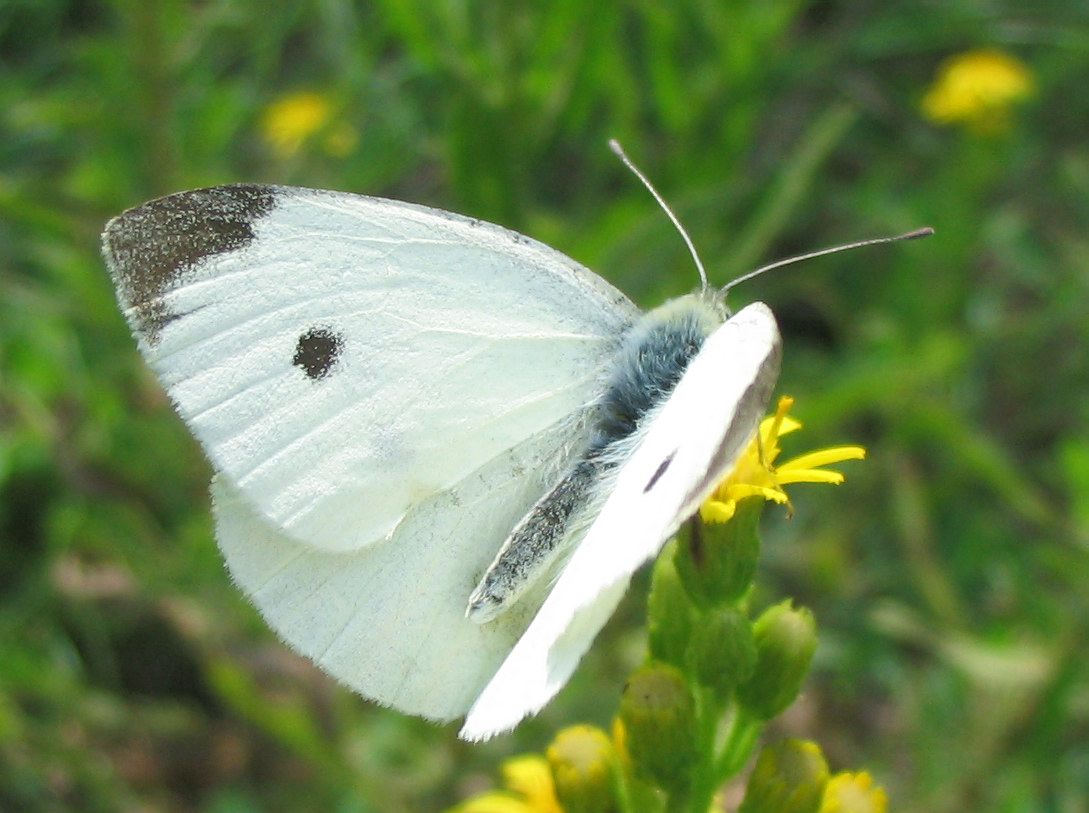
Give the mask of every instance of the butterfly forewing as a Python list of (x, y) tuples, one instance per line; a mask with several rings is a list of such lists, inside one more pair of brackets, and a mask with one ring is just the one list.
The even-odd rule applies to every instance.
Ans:
[(546, 246), (494, 225), (410, 204), (339, 193), (271, 186), (236, 186), (182, 193), (148, 203), (111, 221), (104, 236), (105, 254), (141, 349), (214, 464), (271, 525), (309, 546), (330, 550), (355, 550), (388, 537), (413, 506), (447, 490), (502, 452), (555, 425), (593, 401), (602, 369), (637, 311), (625, 297), (594, 274)]

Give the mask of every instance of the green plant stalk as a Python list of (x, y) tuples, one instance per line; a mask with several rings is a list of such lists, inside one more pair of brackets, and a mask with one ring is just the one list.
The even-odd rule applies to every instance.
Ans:
[[(691, 686), (697, 705), (697, 761), (691, 766), (690, 780), (684, 790), (675, 790), (666, 798), (666, 810), (670, 813), (705, 813), (710, 809), (716, 792), (726, 781), (740, 772), (751, 756), (763, 726), (760, 721), (743, 710), (736, 702), (719, 696), (713, 689), (700, 686), (692, 670), (687, 668), (685, 675)], [(749, 533), (758, 534), (758, 525), (754, 523), (744, 529)], [(723, 720), (728, 713), (728, 723), (723, 734)], [(697, 533), (691, 527), (689, 533)]]
[(722, 750), (715, 764), (715, 775), (719, 784), (736, 775), (750, 759), (764, 725), (735, 704), (732, 716)]
[(711, 689), (700, 689), (696, 692), (699, 703), (698, 732), (700, 741), (698, 751), (700, 758), (693, 771), (693, 780), (683, 808), (678, 808), (686, 811), (706, 813), (720, 784), (715, 773), (715, 747), (723, 707)]
[(688, 793), (676, 799), (670, 798), (669, 811), (686, 811), (690, 813), (705, 813), (710, 809), (715, 794), (724, 783), (738, 774), (750, 759), (763, 727), (762, 723), (734, 704), (730, 703), (730, 719), (721, 750), (716, 750), (716, 741), (724, 710), (711, 691), (704, 690), (700, 692), (699, 746), (700, 760), (693, 770), (693, 779)]

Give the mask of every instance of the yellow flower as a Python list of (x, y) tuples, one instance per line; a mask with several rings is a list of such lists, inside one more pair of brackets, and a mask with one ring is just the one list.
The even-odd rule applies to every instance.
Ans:
[(490, 791), (466, 801), (452, 809), (451, 813), (564, 813), (556, 797), (550, 766), (544, 758), (538, 755), (526, 755), (507, 760), (502, 767), (503, 781), (507, 791)]
[(827, 784), (819, 813), (887, 813), (887, 795), (880, 786), (875, 786), (872, 778), (866, 771), (856, 773), (845, 772), (834, 775)]
[(739, 808), (739, 813), (810, 813), (817, 810), (828, 782), (829, 773), (826, 761), (818, 745), (814, 742), (788, 739), (762, 748), (748, 779), (745, 796)]
[(357, 133), (349, 124), (333, 122), (333, 106), (327, 96), (314, 92), (297, 92), (283, 97), (269, 105), (264, 112), (260, 125), (261, 135), (271, 150), (281, 158), (288, 158), (298, 152), (306, 142), (319, 132), (324, 132), (323, 147), (328, 154), (338, 157), (348, 154), (356, 145)]
[(761, 422), (757, 435), (731, 473), (700, 508), (700, 515), (704, 522), (726, 522), (734, 515), (738, 501), (751, 496), (761, 496), (776, 503), (789, 505), (789, 499), (782, 486), (795, 483), (818, 483), (839, 484), (845, 479), (841, 473), (824, 469), (821, 467), (849, 460), (864, 459), (866, 450), (859, 446), (842, 446), (819, 450), (793, 458), (779, 465), (775, 465), (780, 452), (779, 441), (780, 437), (800, 429), (802, 424), (787, 414), (794, 403), (794, 398), (782, 397), (779, 402), (776, 413)]
[(545, 753), (551, 768), (557, 797), (568, 813), (603, 813), (617, 808), (614, 790), (614, 770), (615, 752), (608, 736), (598, 727), (583, 724), (568, 727), (559, 732)]
[(952, 57), (942, 65), (934, 82), (924, 97), (921, 104), (924, 115), (937, 124), (963, 124), (976, 132), (987, 133), (999, 131), (1007, 125), (1011, 106), (1031, 95), (1034, 84), (1032, 74), (1024, 63), (1011, 56), (996, 50), (974, 50)]

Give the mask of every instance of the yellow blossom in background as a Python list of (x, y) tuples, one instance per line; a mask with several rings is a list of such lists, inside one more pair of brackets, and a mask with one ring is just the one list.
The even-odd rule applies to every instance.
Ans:
[(883, 788), (874, 784), (872, 777), (865, 771), (856, 773), (845, 772), (834, 775), (827, 784), (819, 813), (887, 813), (887, 796)]
[(927, 118), (939, 124), (962, 124), (977, 132), (988, 133), (999, 131), (1008, 124), (1011, 106), (1031, 96), (1034, 88), (1033, 77), (1026, 65), (1014, 57), (996, 50), (977, 50), (961, 54), (950, 59), (942, 65), (934, 82), (922, 100), (922, 111)]
[(268, 106), (265, 110), (260, 123), (260, 130), (262, 137), (271, 150), (280, 158), (289, 158), (298, 152), (306, 142), (319, 133), (323, 133), (322, 148), (330, 155), (341, 157), (351, 152), (358, 140), (356, 131), (349, 124), (333, 122), (333, 107), (328, 97), (317, 92), (296, 92), (282, 97)]
[(734, 515), (738, 501), (751, 496), (762, 496), (767, 500), (782, 504), (789, 504), (789, 499), (782, 486), (795, 483), (816, 483), (839, 484), (845, 479), (841, 473), (824, 469), (826, 465), (865, 458), (865, 449), (859, 446), (842, 446), (819, 450), (793, 458), (776, 466), (776, 461), (781, 451), (779, 445), (779, 438), (800, 429), (802, 424), (787, 414), (794, 403), (794, 398), (782, 397), (779, 402), (776, 413), (762, 421), (756, 437), (745, 452), (732, 472), (700, 508), (700, 516), (706, 522), (726, 522)]
[(284, 96), (267, 107), (261, 120), (261, 132), (267, 144), (282, 157), (290, 156), (298, 151), (304, 142), (327, 124), (331, 114), (331, 106), (326, 96), (313, 92), (301, 92)]
[(556, 797), (551, 769), (546, 759), (538, 755), (526, 755), (508, 760), (502, 766), (503, 782), (506, 790), (490, 791), (466, 801), (452, 809), (449, 813), (564, 813)]

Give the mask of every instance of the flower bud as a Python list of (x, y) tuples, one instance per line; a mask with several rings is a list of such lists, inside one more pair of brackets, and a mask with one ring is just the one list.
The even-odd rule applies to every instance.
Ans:
[(689, 534), (681, 536), (675, 559), (676, 569), (691, 599), (697, 606), (708, 608), (737, 602), (748, 590), (755, 574), (760, 548), (758, 524), (765, 503), (761, 497), (740, 500), (733, 518), (724, 523), (694, 523)]
[(687, 652), (693, 624), (693, 610), (673, 563), (672, 551), (667, 551), (666, 555), (660, 556), (654, 566), (647, 610), (648, 644), (651, 657), (684, 668), (687, 658)]
[(748, 782), (745, 797), (737, 813), (818, 813), (829, 776), (827, 764), (817, 744), (806, 741), (790, 739), (762, 749)]
[(872, 778), (866, 771), (856, 773), (843, 772), (833, 776), (826, 787), (819, 813), (887, 813), (887, 795), (881, 787), (874, 785)]
[(627, 753), (637, 774), (671, 791), (684, 789), (688, 785), (690, 769), (696, 758), (696, 725), (694, 701), (682, 673), (675, 667), (661, 663), (651, 663), (637, 670), (629, 679), (621, 699), (619, 713), (623, 728)]
[(692, 667), (697, 680), (703, 685), (713, 689), (722, 701), (728, 699), (737, 685), (749, 678), (753, 671), (756, 660), (756, 646), (751, 622), (744, 614), (733, 608), (723, 608), (709, 612), (702, 617), (693, 635), (692, 648)]
[(615, 754), (609, 737), (598, 728), (587, 725), (577, 725), (561, 730), (547, 750), (547, 758), (551, 768), (557, 798), (564, 813), (606, 813), (619, 807), (615, 791), (613, 767)]
[(448, 813), (481, 813), (505, 808), (515, 800), (543, 809), (555, 808), (557, 804), (550, 766), (545, 758), (538, 754), (525, 754), (505, 760), (501, 767), (503, 789), (489, 791), (470, 799), (451, 809)]
[(755, 667), (752, 676), (737, 688), (737, 699), (746, 710), (758, 719), (768, 720), (777, 715), (790, 705), (797, 696), (809, 668), (817, 644), (815, 620), (806, 608), (794, 609), (788, 600), (766, 610), (753, 626), (757, 654)]

